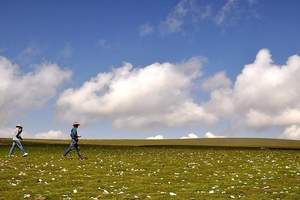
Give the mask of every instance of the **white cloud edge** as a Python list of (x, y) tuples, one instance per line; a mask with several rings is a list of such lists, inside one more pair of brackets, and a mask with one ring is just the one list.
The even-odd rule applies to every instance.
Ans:
[(161, 20), (160, 25), (159, 23), (158, 28), (162, 34), (171, 33), (185, 33), (187, 26), (192, 24), (193, 27), (198, 27), (201, 22), (205, 21), (223, 29), (226, 25), (230, 25), (234, 21), (241, 20), (245, 15), (257, 18), (258, 16), (257, 12), (254, 8), (256, 7), (257, 2), (251, 1), (228, 0), (220, 7), (216, 6), (219, 4), (214, 4), (210, 2), (205, 4), (202, 2), (191, 0), (180, 0), (166, 15), (165, 19)]
[[(34, 133), (30, 132), (27, 132), (26, 129), (22, 132), (22, 137), (25, 139), (69, 139), (69, 135), (60, 130), (52, 130), (41, 132)], [(15, 128), (7, 127), (1, 127), (0, 130), (0, 138), (12, 138), (14, 134), (15, 130)]]
[[(258, 52), (254, 62), (245, 66), (242, 71), (237, 77), (235, 82), (232, 84), (230, 79), (226, 76), (225, 72), (219, 72), (208, 78), (203, 81), (202, 86), (206, 83), (205, 89), (210, 92), (210, 100), (205, 102), (187, 102), (183, 101), (185, 106), (178, 110), (181, 117), (172, 117), (170, 121), (165, 121), (165, 125), (169, 126), (178, 125), (187, 126), (186, 121), (180, 121), (176, 122), (177, 119), (185, 119), (181, 116), (187, 116), (199, 108), (204, 109), (206, 118), (211, 114), (219, 120), (225, 119), (236, 118), (232, 123), (242, 126), (242, 128), (253, 130), (279, 126), (289, 126), (299, 121), (300, 111), (298, 107), (290, 107), (291, 104), (286, 104), (286, 102), (298, 102), (299, 97), (291, 96), (285, 91), (297, 91), (292, 80), (298, 80), (298, 75), (300, 78), (300, 57), (296, 55), (289, 57), (286, 65), (280, 66), (274, 64), (268, 49), (262, 49)], [(101, 74), (87, 82), (90, 86), (94, 87), (101, 82), (97, 83), (97, 78), (101, 77), (102, 81), (113, 80), (110, 84), (118, 83), (121, 79), (120, 86), (125, 82), (134, 78), (146, 71), (150, 71), (154, 69), (161, 73), (166, 69), (171, 69), (166, 77), (175, 72), (174, 75), (179, 74), (183, 75), (181, 79), (176, 78), (176, 80), (183, 80), (187, 75), (189, 81), (193, 82), (193, 77), (201, 75), (201, 71), (195, 68), (192, 59), (181, 64), (157, 63), (137, 69), (128, 64), (109, 73)], [(117, 118), (114, 124), (121, 129), (124, 125), (132, 124), (131, 128), (137, 126), (144, 126), (143, 123), (147, 123), (148, 114), (154, 113), (156, 107), (149, 109), (149, 113), (144, 113), (145, 116), (141, 115), (145, 111), (144, 107), (140, 111), (128, 118), (123, 121)], [(137, 98), (147, 100), (151, 97), (156, 97), (158, 94), (150, 92), (147, 98), (141, 97)], [(139, 80), (149, 79), (148, 74), (143, 74)], [(130, 91), (137, 91), (133, 89), (126, 91), (127, 97), (131, 98)], [(277, 101), (265, 101), (273, 95)], [(176, 71), (183, 65), (186, 71)], [(281, 84), (282, 86), (274, 88), (272, 84)], [(136, 109), (136, 102), (133, 107), (128, 107), (130, 113), (132, 108)], [(245, 91), (253, 92), (250, 97)], [(160, 112), (155, 118), (163, 116)], [(143, 88), (154, 88), (147, 85)], [(270, 92), (272, 88), (280, 91), (274, 91)], [(172, 115), (169, 112), (166, 119)], [(116, 79), (112, 78), (117, 76), (121, 77)], [(160, 81), (152, 81), (156, 84)], [(287, 105), (289, 105), (289, 109), (285, 109)], [(189, 105), (191, 109), (187, 112)], [(257, 79), (262, 79), (262, 81), (257, 81)], [(82, 87), (87, 87), (84, 83)], [(163, 101), (169, 98), (163, 98)], [(120, 91), (124, 91), (124, 87)], [(268, 94), (268, 98), (264, 97)], [(164, 108), (167, 106), (162, 104)], [(76, 106), (80, 111), (80, 107)], [(68, 97), (68, 100), (73, 99)], [(173, 100), (177, 98), (170, 98)], [(173, 105), (169, 103), (166, 105)], [(182, 92), (187, 89), (186, 87)], [(83, 88), (79, 88), (78, 91)], [(84, 101), (80, 105), (85, 103)]]
[[(56, 107), (62, 119), (73, 121), (73, 116), (78, 116), (82, 122), (92, 121), (96, 118), (107, 118), (111, 119), (114, 127), (119, 128), (139, 129), (150, 128), (158, 126), (174, 127), (189, 124), (198, 123), (198, 120), (202, 119), (204, 123), (212, 123), (214, 117), (205, 111), (201, 105), (196, 103), (190, 95), (192, 85), (192, 81), (201, 75), (202, 58), (193, 57), (185, 61), (177, 64), (167, 63), (156, 63), (140, 68), (133, 68), (132, 64), (126, 63), (121, 67), (105, 73), (101, 73), (82, 84), (79, 88), (70, 88), (61, 93), (57, 101)], [(176, 82), (173, 80), (182, 80)]]
[(70, 137), (62, 131), (58, 130), (48, 130), (50, 131), (36, 133), (33, 137), (37, 139), (67, 139)]
[(200, 137), (194, 133), (190, 133), (185, 136), (180, 137), (180, 139), (195, 139)]
[(152, 140), (160, 140), (165, 139), (163, 135), (159, 134), (157, 135), (148, 137), (145, 139)]
[(12, 119), (12, 117), (18, 113), (45, 105), (51, 98), (55, 97), (57, 93), (60, 86), (65, 82), (70, 79), (72, 75), (72, 71), (68, 69), (60, 67), (60, 66), (54, 63), (44, 62), (38, 65), (35, 65), (35, 67), (32, 71), (25, 73), (22, 72), (20, 66), (7, 58), (3, 56), (0, 56), (0, 77), (1, 81), (0, 94), (0, 126), (2, 126), (8, 121)]
[[(261, 49), (258, 53), (256, 59), (252, 64), (246, 65), (241, 74), (237, 78), (237, 80), (242, 80), (243, 75), (246, 74), (248, 69), (252, 69), (260, 65), (267, 66), (264, 70), (271, 68), (279, 71), (278, 74), (283, 73), (282, 69), (289, 70), (297, 70), (299, 65), (299, 56), (295, 55), (290, 57), (289, 58), (286, 65), (279, 66), (274, 64), (271, 58), (271, 55), (268, 49)], [(277, 126), (275, 125), (278, 124), (286, 126), (285, 130), (292, 126), (298, 126), (291, 123), (287, 121), (290, 119), (295, 122), (294, 118), (297, 117), (298, 109), (290, 110), (285, 110), (285, 112), (272, 119), (272, 122), (267, 122), (271, 120), (270, 119), (258, 110), (253, 109), (248, 111), (247, 116), (253, 121), (245, 121), (251, 126), (260, 126), (268, 123), (273, 126)], [(208, 89), (214, 92), (222, 92), (223, 92), (225, 88), (232, 92), (235, 88), (237, 84), (236, 81), (232, 89), (227, 83), (223, 84), (227, 87), (224, 87), (220, 84), (222, 87), (214, 87)], [(289, 134), (286, 133), (279, 136), (280, 137), (289, 138), (293, 138), (292, 134), (290, 131)], [(253, 117), (254, 113), (257, 116), (262, 116), (263, 120), (254, 121), (251, 119), (255, 119), (258, 117)], [(291, 76), (297, 75), (297, 71), (295, 71), (295, 74), (288, 74)], [(47, 68), (47, 63), (43, 66)], [(223, 78), (227, 78), (225, 73)], [(59, 66), (55, 66), (60, 70)], [(221, 93), (221, 97), (223, 94)], [(13, 66), (13, 64), (10, 65)], [(264, 73), (259, 73), (262, 74)], [(286, 79), (289, 80), (291, 79)]]
[(288, 127), (287, 127), (279, 137), (279, 138), (286, 139), (296, 140), (300, 140), (300, 126), (298, 125), (292, 125)]

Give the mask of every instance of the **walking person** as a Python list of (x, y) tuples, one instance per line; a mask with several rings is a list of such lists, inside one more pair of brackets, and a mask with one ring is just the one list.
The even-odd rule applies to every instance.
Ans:
[(80, 125), (80, 123), (76, 122), (73, 123), (73, 128), (71, 129), (71, 133), (70, 135), (71, 139), (71, 143), (67, 149), (65, 151), (63, 155), (64, 157), (74, 148), (75, 148), (78, 156), (80, 160), (82, 160), (85, 158), (81, 155), (80, 150), (80, 148), (78, 144), (79, 138), (82, 137), (78, 134), (77, 130)]
[(15, 126), (17, 127), (16, 128), (12, 139), (13, 139), (13, 142), (9, 152), (9, 158), (13, 153), (14, 151), (16, 146), (18, 147), (23, 155), (23, 157), (27, 156), (29, 154), (27, 153), (26, 153), (24, 148), (21, 142), (22, 139), (23, 141), (23, 138), (21, 136), (22, 130), (23, 132), (23, 127), (19, 124)]

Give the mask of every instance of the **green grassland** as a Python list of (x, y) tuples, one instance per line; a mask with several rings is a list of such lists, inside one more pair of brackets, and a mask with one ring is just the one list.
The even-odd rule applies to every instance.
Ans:
[(81, 162), (73, 151), (67, 158), (62, 158), (62, 154), (69, 141), (47, 140), (24, 140), (24, 145), (30, 156), (23, 158), (17, 150), (13, 158), (7, 157), (10, 141), (6, 139), (0, 139), (0, 199), (121, 199), (255, 199), (288, 199), (295, 200), (300, 199), (300, 141), (260, 139), (219, 139), (155, 140), (81, 140), (81, 152), (89, 158)]

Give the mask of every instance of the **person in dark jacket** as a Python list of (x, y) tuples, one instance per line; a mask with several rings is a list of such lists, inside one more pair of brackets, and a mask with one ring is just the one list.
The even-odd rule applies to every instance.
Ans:
[(13, 153), (14, 152), (16, 145), (19, 148), (24, 157), (28, 155), (28, 153), (26, 153), (24, 148), (21, 142), (22, 139), (23, 141), (23, 138), (21, 136), (22, 130), (23, 132), (23, 127), (19, 124), (15, 126), (17, 127), (16, 128), (13, 135), (13, 142), (9, 152), (9, 158)]
[(73, 128), (71, 129), (71, 133), (70, 135), (71, 139), (71, 143), (67, 149), (65, 151), (63, 155), (64, 157), (74, 148), (76, 149), (77, 153), (78, 156), (80, 160), (82, 160), (85, 158), (81, 155), (80, 150), (80, 148), (78, 144), (79, 138), (82, 137), (78, 134), (77, 130), (80, 125), (78, 122), (74, 122), (73, 124)]

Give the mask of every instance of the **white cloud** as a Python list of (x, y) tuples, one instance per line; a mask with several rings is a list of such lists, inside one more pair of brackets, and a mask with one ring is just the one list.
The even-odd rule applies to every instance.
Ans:
[(245, 66), (234, 82), (229, 79), (224, 72), (218, 72), (214, 75), (203, 79), (201, 86), (203, 90), (209, 94), (209, 101), (197, 100), (192, 93), (197, 85), (201, 74), (202, 61), (198, 58), (193, 58), (179, 64), (165, 63), (156, 63), (140, 68), (134, 68), (128, 62), (121, 67), (106, 73), (101, 73), (87, 81), (81, 87), (66, 89), (59, 97), (57, 104), (57, 109), (62, 119), (73, 121), (74, 115), (82, 121), (100, 120), (104, 118), (111, 120), (114, 127), (129, 129), (152, 129), (156, 127), (184, 127), (214, 124), (240, 131), (255, 130), (265, 130), (270, 128), (278, 130), (295, 125), (300, 125), (300, 88), (298, 84), (300, 77), (300, 56), (296, 55), (289, 57), (287, 63), (283, 65), (275, 65), (269, 50), (263, 49), (258, 52), (254, 62)]
[(48, 132), (44, 132), (38, 133), (34, 135), (34, 138), (43, 139), (63, 139), (67, 138), (66, 133), (65, 135), (62, 131), (58, 130), (49, 130)]
[[(236, 111), (240, 113), (245, 114), (246, 122), (250, 127), (262, 127), (276, 125), (274, 126), (287, 125), (291, 125), (295, 123), (300, 123), (300, 105), (299, 101), (300, 95), (300, 90), (297, 85), (300, 77), (300, 57), (296, 55), (290, 57), (285, 65), (281, 66), (273, 64), (270, 52), (265, 49), (259, 51), (253, 64), (246, 65), (243, 71), (237, 78), (233, 92), (234, 99), (236, 106)], [(255, 116), (260, 117), (263, 123), (257, 121), (253, 121)]]
[(227, 0), (223, 6), (221, 8), (217, 9), (217, 11), (214, 17), (215, 24), (222, 27), (235, 24), (243, 19), (255, 18), (259, 18), (259, 14), (257, 12), (257, 8), (256, 6), (258, 2), (255, 0), (241, 1), (243, 0)]
[(300, 126), (298, 125), (292, 125), (288, 127), (284, 130), (283, 134), (280, 135), (280, 139), (281, 138), (289, 139), (300, 140)]
[[(9, 139), (13, 138), (13, 137), (15, 134), (15, 127), (7, 127), (1, 126), (0, 129), (0, 138), (11, 138)], [(22, 134), (22, 138), (32, 138), (32, 135), (25, 130), (27, 129), (23, 130)]]
[[(22, 135), (23, 138), (29, 138), (46, 139), (63, 139), (67, 138), (66, 133), (65, 135), (62, 131), (56, 130), (58, 131), (52, 130), (47, 131), (49, 132), (43, 132), (34, 134), (32, 133), (28, 133), (25, 128), (25, 130), (23, 130)], [(0, 130), (0, 138), (11, 138), (14, 136), (15, 132), (15, 128), (7, 127), (1, 127)]]
[(194, 133), (190, 133), (186, 136), (183, 136), (179, 139), (194, 139), (199, 137)]
[(34, 71), (24, 74), (20, 71), (19, 66), (13, 63), (6, 58), (0, 56), (0, 121), (0, 125), (9, 120), (11, 116), (23, 110), (41, 106), (45, 104), (48, 100), (56, 95), (57, 88), (65, 81), (70, 78), (71, 74), (70, 70), (65, 70), (61, 69), (58, 65), (54, 64), (46, 63), (39, 65)]
[(165, 28), (166, 31), (173, 32), (178, 32), (182, 30), (182, 27), (184, 23), (184, 18), (187, 14), (188, 13), (188, 9), (185, 6), (185, 5), (187, 1), (185, 0), (181, 0), (176, 6), (171, 13), (170, 12), (166, 19), (166, 20), (162, 22), (162, 27)]
[(290, 126), (296, 124), (300, 124), (300, 105), (299, 101), (300, 97), (300, 89), (298, 86), (298, 82), (300, 78), (300, 57), (296, 55), (289, 57), (287, 63), (281, 66), (273, 63), (270, 52), (266, 49), (262, 49), (258, 53), (254, 62), (245, 66), (241, 73), (238, 75), (233, 87), (217, 89), (211, 92), (211, 100), (205, 105), (206, 110), (213, 113), (221, 119), (230, 120), (232, 126), (240, 126), (240, 128), (248, 130), (254, 130)]
[(217, 73), (211, 77), (209, 77), (202, 82), (202, 89), (206, 91), (211, 91), (222, 88), (229, 88), (231, 85), (231, 80), (227, 77), (225, 72), (223, 71)]
[(134, 68), (131, 64), (127, 63), (111, 72), (101, 73), (84, 83), (80, 88), (74, 89), (72, 88), (65, 91), (61, 94), (57, 102), (57, 109), (63, 119), (73, 121), (74, 116), (79, 117), (81, 121), (89, 121), (94, 119), (109, 118), (113, 121), (113, 126), (118, 128), (139, 129), (144, 129), (163, 126), (170, 127), (186, 126), (200, 123), (209, 124), (213, 123), (215, 119), (213, 115), (209, 114), (202, 106), (194, 101), (191, 95), (191, 90), (193, 86), (193, 81), (199, 77), (201, 73), (202, 60), (198, 58), (192, 58), (180, 64), (163, 63), (157, 63), (141, 68)]
[(206, 132), (208, 133), (205, 133), (205, 137), (210, 138), (224, 138), (225, 136), (220, 135), (216, 135), (210, 132)]
[(237, 7), (237, 3), (240, 1), (237, 0), (228, 0), (219, 11), (216, 16), (216, 24), (219, 25), (223, 24), (228, 16), (230, 16), (231, 12), (233, 12), (233, 10)]
[(0, 130), (0, 138), (12, 138), (14, 134), (15, 130), (15, 128), (13, 128), (1, 127)]
[(154, 136), (148, 137), (146, 139), (156, 140), (163, 139), (164, 139), (164, 136), (162, 135), (158, 135)]
[(209, 17), (211, 14), (211, 7), (208, 5), (204, 5), (206, 6), (199, 5), (198, 1), (192, 0), (182, 0), (178, 2), (178, 3), (167, 16), (165, 20), (161, 22), (161, 28), (163, 32), (171, 32), (169, 33), (179, 32), (183, 31), (185, 25), (190, 23), (194, 24)]
[(229, 25), (235, 24), (243, 19), (254, 18), (258, 18), (258, 14), (256, 8), (257, 2), (253, 0), (246, 1), (236, 0), (226, 0), (224, 4), (215, 3), (210, 1), (205, 2), (201, 2), (196, 0), (180, 0), (172, 9), (167, 15), (165, 19), (160, 23), (160, 28), (163, 33), (172, 33), (185, 32), (185, 30), (189, 30), (192, 28), (198, 29), (202, 22), (209, 23), (224, 28), (224, 26)]
[(151, 25), (147, 23), (146, 24), (142, 24), (139, 28), (139, 32), (140, 36), (144, 36), (152, 34), (154, 31), (154, 27)]

